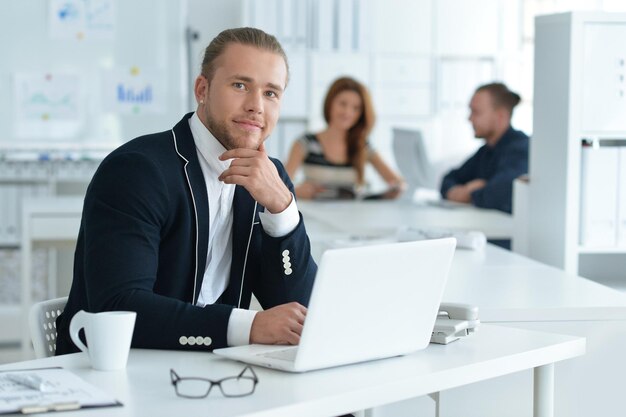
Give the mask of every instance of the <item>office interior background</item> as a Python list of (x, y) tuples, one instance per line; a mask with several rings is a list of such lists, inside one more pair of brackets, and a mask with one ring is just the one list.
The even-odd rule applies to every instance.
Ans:
[[(350, 75), (368, 85), (378, 117), (369, 142), (396, 168), (392, 129), (398, 127), (420, 130), (427, 155), (415, 155), (421, 163), (428, 163), (432, 176), (420, 194), (433, 199), (443, 173), (467, 159), (483, 142), (475, 138), (467, 118), (470, 98), (477, 85), (500, 80), (523, 97), (511, 124), (531, 136), (553, 138), (531, 149), (530, 185), (515, 184), (522, 199), (512, 217), (515, 224), (513, 250), (572, 274), (584, 276), (622, 291), (626, 289), (626, 225), (615, 221), (616, 210), (626, 214), (626, 181), (617, 181), (626, 171), (626, 152), (620, 148), (626, 138), (625, 70), (626, 2), (621, 0), (131, 0), (34, 0), (0, 3), (0, 125), (4, 128), (0, 140), (0, 363), (22, 360), (19, 338), (23, 327), (21, 300), (21, 265), (24, 198), (83, 195), (90, 179), (103, 157), (115, 147), (139, 135), (168, 129), (196, 106), (190, 92), (207, 43), (224, 28), (253, 25), (276, 35), (287, 51), (292, 71), (278, 126), (266, 144), (270, 154), (284, 161), (293, 141), (304, 133), (323, 128), (322, 101), (330, 82), (340, 75)], [(597, 386), (594, 398), (606, 395), (606, 415), (615, 415), (622, 367), (618, 360), (625, 345), (623, 318), (615, 307), (616, 320), (571, 307), (578, 321), (563, 320), (545, 311), (555, 324), (542, 319), (514, 326), (588, 336), (588, 359), (574, 371), (559, 369), (560, 382), (584, 380), (589, 375), (586, 387)], [(34, 246), (30, 263), (33, 301), (67, 295), (71, 282), (74, 241), (61, 249)], [(535, 16), (574, 11), (613, 13), (621, 23), (587, 37), (604, 48), (588, 48), (578, 26), (568, 35), (550, 36), (546, 28), (538, 45)], [(519, 391), (511, 388), (511, 381), (496, 380), (477, 389), (489, 394), (478, 402), (498, 415), (508, 415)], [(372, 170), (365, 174), (372, 192), (385, 186)], [(542, 188), (532, 189), (534, 171), (551, 175)], [(544, 288), (518, 287), (520, 298), (543, 294)], [(467, 400), (458, 404), (472, 404), (474, 390), (451, 393)], [(613, 228), (587, 229), (590, 220), (607, 225), (613, 215)], [(400, 405), (383, 415), (410, 415)], [(513, 376), (514, 383), (528, 382), (528, 374)], [(464, 415), (492, 415), (477, 409)], [(536, 46), (543, 62), (535, 63)], [(597, 150), (591, 161), (589, 149)], [(589, 200), (600, 202), (589, 208)]]
[[(139, 135), (169, 129), (187, 112), (196, 108), (191, 90), (207, 43), (224, 28), (253, 25), (276, 35), (288, 54), (291, 72), (279, 123), (267, 143), (268, 153), (285, 161), (293, 141), (304, 133), (323, 128), (322, 101), (329, 84), (340, 75), (351, 75), (366, 84), (371, 92), (378, 119), (369, 141), (395, 168), (391, 129), (402, 127), (421, 131), (432, 180), (422, 192), (433, 197), (443, 173), (469, 157), (483, 142), (474, 138), (468, 119), (468, 103), (476, 87), (487, 82), (502, 81), (523, 97), (513, 116), (512, 126), (534, 136), (533, 113), (538, 91), (544, 90), (535, 80), (535, 16), (574, 11), (626, 13), (626, 2), (619, 0), (138, 0), (125, 1), (103, 0), (0, 2), (0, 124), (4, 128), (0, 140), (0, 321), (4, 322), (0, 336), (0, 363), (19, 359), (17, 333), (20, 297), (20, 257), (23, 198), (81, 195), (102, 158), (115, 147)], [(580, 245), (580, 223), (588, 210), (564, 198), (562, 203), (540, 208), (547, 218), (532, 217), (534, 201), (527, 202), (530, 212), (518, 252), (619, 289), (626, 289), (626, 238), (618, 236), (608, 244), (605, 235), (591, 236), (587, 247)], [(67, 294), (71, 283), (72, 246), (62, 249), (34, 248), (31, 264), (33, 301)], [(613, 62), (622, 75), (614, 81), (623, 96), (612, 110), (621, 111), (622, 124), (581, 132), (579, 140), (588, 139), (595, 147), (608, 139), (619, 146), (626, 137), (626, 107), (623, 102), (626, 25), (620, 25), (604, 45), (623, 60)], [(551, 219), (564, 219), (563, 229), (576, 222), (575, 237), (565, 229), (549, 242), (555, 253), (533, 253), (533, 236), (541, 236), (541, 230), (532, 230), (533, 218), (540, 227)], [(570, 146), (559, 142), (552, 158), (555, 172), (561, 170), (560, 162), (569, 164)], [(580, 93), (564, 94), (562, 106), (576, 106), (592, 93), (582, 88)], [(570, 184), (566, 178), (553, 183), (555, 196), (570, 188), (593, 188), (593, 184)], [(372, 170), (366, 172), (367, 183), (374, 192), (385, 186)], [(590, 87), (604, 88), (603, 79), (591, 79)], [(600, 115), (588, 123), (602, 123)], [(615, 192), (615, 202), (626, 197)], [(83, 18), (73, 23), (71, 18), (80, 14)], [(580, 159), (580, 148), (573, 154)]]

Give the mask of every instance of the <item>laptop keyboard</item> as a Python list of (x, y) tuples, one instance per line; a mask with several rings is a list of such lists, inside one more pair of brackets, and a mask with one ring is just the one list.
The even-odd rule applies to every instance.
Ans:
[(289, 361), (295, 361), (296, 355), (298, 350), (297, 347), (290, 347), (288, 348), (263, 353), (259, 353), (258, 356)]

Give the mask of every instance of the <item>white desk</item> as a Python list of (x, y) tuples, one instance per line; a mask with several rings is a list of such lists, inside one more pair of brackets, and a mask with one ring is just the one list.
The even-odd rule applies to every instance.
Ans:
[[(557, 415), (571, 417), (598, 415), (606, 417), (621, 417), (623, 413), (623, 381), (626, 370), (624, 355), (626, 348), (626, 294), (488, 244), (485, 253), (457, 250), (443, 300), (464, 302), (480, 306), (481, 321), (528, 329), (587, 337), (587, 354), (578, 360), (557, 365), (557, 374), (561, 376), (555, 398)], [(442, 393), (442, 416), (489, 417), (501, 416), (503, 410), (508, 410), (507, 416), (528, 416), (526, 388), (532, 383), (530, 375), (522, 373)], [(476, 405), (468, 410), (462, 406), (463, 402), (473, 400)]]
[[(170, 382), (169, 369), (173, 368), (182, 376), (200, 376), (215, 379), (237, 374), (244, 366), (208, 353), (132, 349), (127, 370), (119, 372), (103, 372), (90, 370), (86, 355), (82, 353), (0, 366), (0, 369), (32, 368), (50, 366), (62, 366), (114, 396), (123, 403), (125, 407), (84, 410), (80, 412), (80, 416), (192, 416), (196, 415), (274, 417), (333, 416), (403, 400), (527, 369), (535, 369), (534, 417), (552, 416), (553, 386), (553, 363), (581, 355), (585, 352), (585, 340), (581, 338), (494, 326), (483, 326), (479, 331), (462, 342), (445, 346), (432, 344), (425, 350), (406, 356), (301, 374), (291, 374), (255, 367), (260, 380), (255, 393), (247, 398), (228, 399), (213, 391), (207, 399), (198, 400), (177, 398)], [(75, 412), (54, 414), (56, 416), (78, 416)]]
[[(24, 199), (23, 204), (22, 216), (21, 259), (21, 317), (22, 326), (21, 337), (22, 356), (26, 358), (30, 351), (30, 336), (28, 330), (28, 313), (33, 303), (31, 289), (32, 263), (32, 251), (34, 245), (41, 244), (48, 246), (63, 246), (70, 247), (74, 245), (77, 239), (81, 218), (83, 197), (57, 197), (53, 198), (42, 198)], [(52, 278), (49, 284), (52, 288), (56, 288), (56, 271), (50, 274)], [(54, 292), (51, 297), (55, 296)]]
[(611, 321), (626, 320), (626, 294), (607, 287), (590, 280), (573, 275), (492, 245), (487, 245), (485, 252), (462, 250), (456, 251), (444, 297), (445, 301), (470, 303), (480, 306), (481, 320), (485, 322), (537, 322), (606, 320)]
[[(588, 353), (578, 360), (559, 365), (571, 377), (557, 386), (557, 409), (566, 410), (559, 415), (571, 417), (594, 415), (619, 416), (622, 408), (620, 391), (626, 368), (623, 353), (626, 349), (626, 295), (587, 280), (569, 275), (561, 271), (507, 251), (488, 245), (484, 252), (458, 250), (455, 256), (444, 300), (471, 303), (480, 306), (482, 321), (588, 337), (589, 343)], [(299, 202), (315, 252), (327, 239), (344, 238), (349, 234), (369, 234), (378, 227), (376, 222), (381, 216), (385, 202), (337, 202), (309, 203)], [(529, 392), (521, 388), (533, 382), (527, 378), (521, 381), (476, 384), (464, 390), (456, 390), (452, 400), (447, 392), (442, 393), (442, 417), (456, 415), (489, 417), (502, 415), (502, 410), (512, 411), (507, 415), (526, 416), (522, 406), (517, 414), (510, 409), (529, 403), (519, 392)], [(459, 219), (466, 218), (466, 228), (476, 228), (479, 223), (471, 219), (473, 213), (489, 226), (491, 214), (496, 225), (501, 214), (504, 225), (509, 219), (505, 214), (469, 208), (461, 211), (435, 207), (418, 207), (407, 210), (424, 210), (441, 228), (462, 224)], [(377, 230), (386, 233), (393, 232), (407, 220), (400, 211), (391, 219), (382, 218), (384, 227)], [(74, 218), (77, 231), (81, 213), (81, 202), (57, 206), (58, 210)], [(475, 402), (474, 406), (460, 411), (454, 408), (471, 401), (471, 397), (483, 399)], [(428, 215), (413, 214), (415, 221), (423, 221)], [(579, 397), (576, 406), (570, 400)], [(382, 410), (380, 416), (389, 416)], [(434, 226), (422, 222), (421, 226)], [(492, 392), (498, 392), (497, 400)]]
[[(456, 250), (443, 301), (471, 303), (480, 307), (480, 318), (484, 322), (587, 337), (588, 351), (584, 358), (557, 366), (560, 374), (569, 375), (558, 385), (556, 399), (558, 416), (585, 417), (590, 415), (621, 416), (623, 407), (620, 392), (626, 370), (623, 354), (626, 350), (626, 294), (488, 244), (484, 251)], [(394, 227), (412, 225), (421, 220), (417, 214), (404, 215), (402, 209), (379, 206), (382, 202), (364, 202), (360, 203), (320, 203), (304, 204), (305, 221), (310, 235), (314, 254), (318, 257), (331, 241), (345, 240), (350, 235), (367, 235), (392, 236)], [(528, 416), (527, 397), (519, 394), (532, 382), (527, 373), (521, 376), (513, 376), (441, 393), (442, 417), (462, 415), (468, 417)], [(433, 224), (420, 223), (419, 226), (454, 227), (463, 224), (458, 220), (471, 212), (451, 215), (442, 208), (431, 207)], [(377, 410), (377, 416), (391, 416), (407, 410), (383, 410)], [(392, 220), (386, 217), (394, 211), (397, 215)], [(470, 409), (463, 405), (469, 402), (475, 403)], [(478, 221), (484, 215), (477, 211)], [(466, 224), (473, 223), (468, 217)], [(416, 406), (408, 403), (406, 408)], [(447, 215), (450, 223), (445, 223)]]
[(323, 201), (319, 202), (305, 201), (298, 201), (298, 206), (304, 217), (307, 225), (315, 223), (315, 227), (319, 229), (334, 232), (357, 233), (394, 233), (400, 226), (427, 227), (464, 230), (476, 230), (481, 231), (490, 239), (510, 239), (513, 232), (513, 221), (511, 216), (503, 212), (478, 208), (467, 205), (456, 205), (452, 207), (445, 207), (424, 203), (418, 203), (403, 201)]

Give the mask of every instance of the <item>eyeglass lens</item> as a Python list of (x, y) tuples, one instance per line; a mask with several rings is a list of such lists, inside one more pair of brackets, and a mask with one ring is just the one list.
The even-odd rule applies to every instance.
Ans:
[(220, 386), (222, 393), (226, 396), (238, 396), (247, 395), (253, 392), (255, 383), (253, 378), (247, 377), (233, 377), (221, 380)]
[(176, 384), (176, 388), (178, 395), (179, 395), (191, 398), (202, 398), (208, 395), (211, 385), (210, 381), (200, 379), (188, 378), (183, 378), (178, 380)]

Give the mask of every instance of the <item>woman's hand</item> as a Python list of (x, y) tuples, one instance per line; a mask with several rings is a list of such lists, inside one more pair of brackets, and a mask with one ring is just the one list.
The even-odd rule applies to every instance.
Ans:
[(314, 199), (317, 194), (325, 190), (324, 186), (311, 182), (307, 181), (299, 185), (295, 188), (296, 196), (301, 199)]
[(395, 199), (399, 197), (406, 189), (406, 184), (401, 178), (400, 180), (394, 181), (388, 184), (389, 185), (389, 189), (384, 193), (384, 199)]

